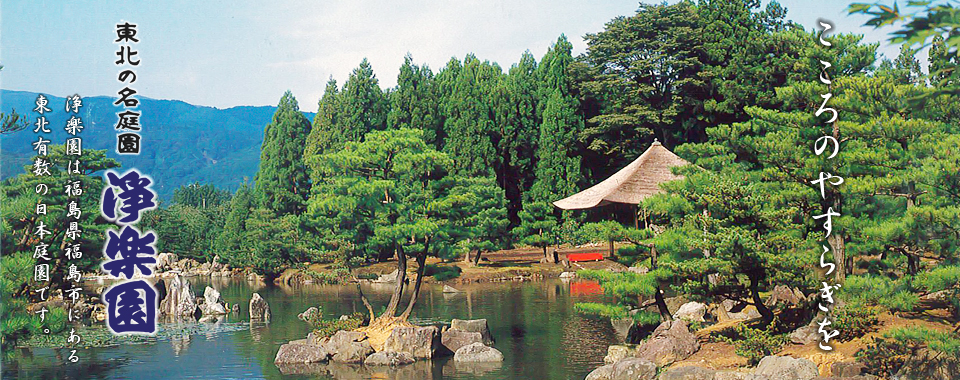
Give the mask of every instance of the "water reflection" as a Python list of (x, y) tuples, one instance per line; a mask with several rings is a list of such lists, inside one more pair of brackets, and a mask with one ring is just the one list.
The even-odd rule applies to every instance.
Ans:
[[(355, 285), (341, 286), (315, 285), (268, 287), (243, 279), (191, 277), (194, 290), (210, 285), (219, 290), (225, 303), (240, 305), (241, 312), (201, 322), (180, 320), (164, 323), (161, 328), (168, 332), (153, 343), (81, 350), (81, 363), (97, 370), (79, 378), (123, 378), (156, 379), (179, 378), (360, 379), (583, 379), (588, 372), (601, 364), (607, 346), (617, 340), (608, 320), (582, 316), (573, 309), (573, 303), (600, 300), (603, 294), (571, 294), (571, 284), (555, 281), (512, 283), (459, 284), (460, 293), (443, 293), (440, 286), (426, 285), (416, 306), (412, 320), (419, 324), (435, 323), (456, 318), (466, 319), (487, 318), (497, 348), (504, 353), (504, 363), (456, 363), (449, 358), (390, 368), (329, 364), (298, 365), (278, 367), (272, 363), (280, 345), (288, 341), (304, 338), (310, 330), (307, 324), (297, 319), (297, 314), (312, 306), (321, 307), (325, 319), (365, 311)], [(41, 363), (40, 359), (19, 359), (10, 363), (4, 362), (3, 378), (14, 378), (23, 373), (34, 374), (53, 366), (55, 373), (66, 373), (63, 365)], [(270, 305), (272, 316), (271, 323), (249, 323), (249, 299), (257, 291)], [(394, 286), (388, 284), (363, 284), (363, 291), (377, 309), (387, 303)], [(34, 350), (31, 355), (53, 362), (56, 356), (52, 350)]]

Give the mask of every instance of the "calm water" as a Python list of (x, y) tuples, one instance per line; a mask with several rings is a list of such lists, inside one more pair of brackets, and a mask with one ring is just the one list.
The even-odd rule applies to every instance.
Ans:
[[(455, 318), (467, 319), (486, 318), (496, 342), (493, 346), (502, 351), (506, 360), (500, 365), (458, 365), (448, 358), (421, 362), (389, 370), (337, 364), (278, 368), (273, 362), (279, 346), (291, 340), (304, 338), (309, 331), (307, 324), (297, 319), (296, 315), (311, 306), (321, 306), (327, 319), (355, 312), (365, 312), (355, 285), (343, 286), (256, 287), (241, 279), (199, 279), (191, 279), (195, 293), (201, 293), (207, 284), (219, 290), (229, 304), (240, 303), (241, 313), (218, 323), (164, 324), (161, 329), (189, 332), (171, 337), (167, 334), (148, 343), (79, 350), (80, 363), (65, 365), (68, 350), (38, 349), (22, 352), (15, 362), (3, 362), (3, 378), (96, 379), (218, 379), (236, 378), (297, 379), (580, 379), (600, 364), (608, 345), (617, 340), (608, 320), (580, 315), (573, 309), (573, 303), (600, 299), (593, 286), (554, 281), (460, 285), (463, 293), (443, 294), (440, 286), (425, 285), (411, 321), (421, 324)], [(264, 327), (248, 323), (247, 305), (253, 292), (259, 292), (269, 303), (273, 316), (272, 322)], [(362, 289), (376, 309), (386, 305), (392, 286), (370, 284)]]

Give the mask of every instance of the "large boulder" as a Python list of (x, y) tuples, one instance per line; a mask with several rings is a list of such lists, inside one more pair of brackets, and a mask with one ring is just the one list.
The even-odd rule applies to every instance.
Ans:
[(631, 347), (626, 345), (612, 345), (608, 347), (607, 355), (604, 358), (604, 364), (613, 364), (633, 354), (635, 350)]
[(657, 366), (649, 360), (638, 358), (626, 358), (612, 365), (610, 380), (651, 380), (656, 378)]
[(249, 306), (250, 319), (253, 321), (269, 322), (271, 317), (270, 307), (267, 303), (258, 293), (254, 293), (250, 301)]
[(376, 352), (370, 355), (364, 360), (363, 364), (369, 366), (395, 366), (413, 363), (415, 360), (412, 355), (406, 352), (382, 351), (384, 352)]
[(190, 284), (186, 279), (177, 275), (172, 278), (167, 286), (167, 295), (160, 303), (159, 307), (160, 313), (177, 317), (196, 317), (197, 311), (197, 301)]
[(671, 369), (664, 372), (659, 376), (658, 380), (714, 380), (717, 371), (712, 369), (694, 366), (685, 366), (682, 367)]
[(724, 371), (717, 371), (714, 376), (713, 380), (753, 380), (753, 374), (746, 372), (742, 372), (731, 370), (726, 370)]
[(219, 291), (207, 285), (204, 292), (204, 302), (201, 306), (202, 313), (205, 315), (220, 315), (227, 314), (227, 309), (220, 295)]
[(612, 377), (614, 364), (608, 364), (597, 368), (590, 372), (585, 378), (585, 380), (610, 380)]
[(454, 359), (455, 362), (503, 362), (503, 354), (498, 350), (480, 343), (474, 343), (469, 345), (462, 347), (455, 352)]
[(358, 364), (363, 363), (366, 358), (375, 352), (375, 351), (368, 341), (364, 341), (360, 342), (355, 342), (343, 345), (339, 347), (338, 351), (333, 354), (332, 360), (339, 363)]
[(451, 322), (450, 330), (455, 330), (471, 332), (478, 332), (482, 334), (484, 345), (491, 345), (495, 343), (489, 329), (486, 319), (467, 320), (453, 319)]
[(173, 253), (166, 252), (164, 253), (160, 253), (157, 258), (156, 270), (159, 272), (167, 271), (175, 268), (175, 264), (177, 263), (178, 259), (177, 255)]
[(784, 285), (777, 285), (771, 293), (771, 294), (764, 303), (767, 307), (772, 307), (778, 304), (784, 304), (788, 306), (799, 306), (804, 302), (806, 298), (798, 289), (789, 287)]
[(865, 375), (867, 367), (863, 364), (858, 362), (836, 362), (831, 364), (831, 372), (833, 376), (842, 377), (852, 377), (856, 376)]
[(275, 358), (275, 364), (288, 364), (311, 363), (326, 362), (328, 359), (328, 352), (321, 346), (309, 344), (305, 344), (306, 341), (289, 342), (281, 346)]
[[(323, 347), (332, 355), (332, 360), (336, 362), (343, 363), (358, 364), (363, 363), (366, 358), (374, 352), (374, 350), (368, 341), (365, 333), (361, 332), (340, 330), (331, 337), (322, 342)], [(307, 341), (312, 341), (309, 337)]]
[(707, 308), (705, 304), (697, 302), (689, 302), (682, 305), (675, 313), (673, 317), (676, 319), (681, 319), (689, 321), (705, 322), (704, 316)]
[(808, 325), (799, 328), (790, 333), (790, 338), (792, 343), (804, 345), (807, 344), (811, 344), (815, 343), (819, 341), (822, 335), (818, 332), (818, 326), (814, 325)]
[(441, 343), (449, 352), (454, 353), (460, 348), (467, 345), (475, 343), (483, 343), (483, 338), (481, 333), (477, 332), (472, 332), (448, 329), (441, 334)]
[(681, 320), (676, 320), (661, 323), (654, 331), (649, 339), (638, 346), (634, 355), (639, 358), (647, 359), (660, 367), (666, 366), (680, 360), (686, 359), (699, 350), (700, 346), (699, 342), (696, 336), (690, 332), (685, 321)]
[(808, 359), (796, 358), (785, 356), (767, 356), (760, 361), (754, 373), (754, 380), (810, 380), (819, 376), (819, 371), (817, 365)]
[(439, 329), (435, 326), (427, 326), (423, 327), (400, 327), (394, 328), (384, 344), (383, 351), (407, 352), (417, 359), (428, 359), (433, 357), (439, 345)]

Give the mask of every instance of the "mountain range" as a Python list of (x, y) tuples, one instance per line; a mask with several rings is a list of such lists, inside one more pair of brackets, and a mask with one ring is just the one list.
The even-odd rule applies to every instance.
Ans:
[[(258, 168), (264, 127), (270, 122), (277, 107), (267, 106), (241, 106), (224, 109), (189, 104), (178, 100), (161, 100), (139, 97), (142, 151), (139, 155), (119, 155), (115, 153), (117, 113), (126, 109), (114, 104), (114, 98), (103, 96), (83, 97), (79, 115), (85, 128), (77, 135), (83, 138), (83, 149), (105, 149), (108, 157), (116, 159), (122, 164), (121, 170), (135, 168), (154, 179), (154, 189), (162, 199), (169, 199), (175, 189), (183, 185), (196, 182), (234, 191), (245, 181), (252, 182)], [(35, 153), (31, 145), (41, 134), (33, 132), (34, 124), (22, 131), (0, 135), (0, 175), (3, 179), (23, 173)], [(23, 91), (0, 90), (0, 110), (5, 113), (16, 111), (33, 124), (39, 115), (33, 111), (39, 93)], [(62, 144), (69, 136), (64, 129), (69, 115), (64, 108), (66, 98), (43, 93), (48, 100), (48, 107), (53, 111), (45, 113), (51, 133), (42, 135), (54, 144)], [(308, 120), (313, 120), (314, 113), (304, 113)]]

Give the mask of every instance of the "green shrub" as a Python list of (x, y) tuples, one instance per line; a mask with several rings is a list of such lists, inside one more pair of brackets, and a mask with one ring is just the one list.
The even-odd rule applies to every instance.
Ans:
[(455, 278), (459, 277), (462, 271), (461, 267), (455, 266), (441, 266), (430, 264), (425, 266), (424, 272), (424, 276), (432, 276), (438, 281), (444, 281)]
[(356, 329), (362, 326), (365, 321), (364, 316), (360, 313), (354, 313), (344, 320), (337, 319), (333, 320), (319, 320), (315, 322), (315, 328), (314, 332), (317, 336), (318, 339), (333, 336), (337, 331), (344, 330), (348, 331)]
[(834, 322), (834, 328), (841, 333), (835, 338), (839, 341), (848, 341), (865, 335), (870, 332), (874, 331), (879, 322), (879, 317), (880, 311), (877, 307), (855, 304), (848, 304), (842, 307), (835, 308), (833, 312)]
[(881, 306), (896, 311), (913, 311), (919, 302), (919, 297), (912, 291), (906, 280), (895, 280), (878, 276), (851, 276), (846, 279), (843, 287), (839, 293), (840, 298), (855, 304), (871, 306)]
[(735, 337), (718, 336), (719, 340), (734, 345), (736, 354), (748, 359), (750, 365), (756, 365), (762, 358), (779, 352), (784, 344), (788, 341), (788, 337), (784, 334), (778, 334), (772, 333), (770, 329), (754, 329), (742, 324), (735, 327)]
[(882, 338), (874, 338), (873, 342), (856, 353), (857, 360), (865, 365), (868, 372), (875, 375), (884, 377), (894, 375), (902, 368), (909, 358), (914, 357), (920, 348), (915, 342), (899, 341), (894, 339)]

